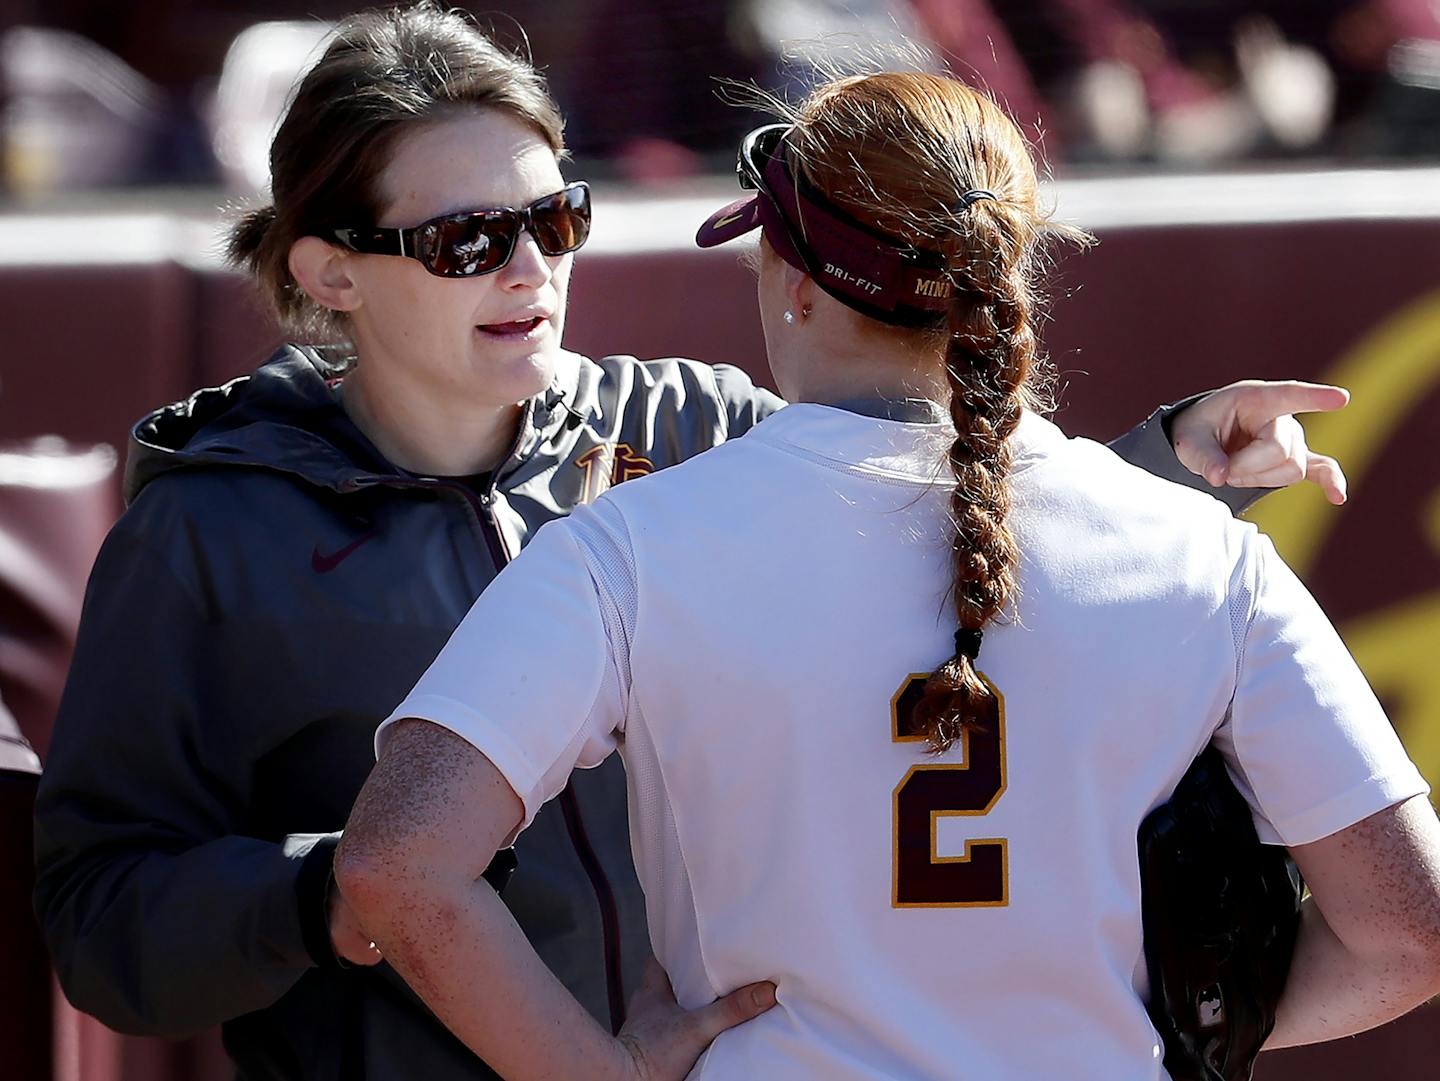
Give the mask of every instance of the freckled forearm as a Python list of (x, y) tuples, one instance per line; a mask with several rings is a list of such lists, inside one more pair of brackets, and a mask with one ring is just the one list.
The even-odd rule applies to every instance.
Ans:
[(631, 1060), (628, 1051), (596, 1022), (545, 967), (498, 896), (480, 876), (502, 840), (521, 823), (523, 804), (496, 768), (473, 746), (447, 729), (416, 719), (397, 724), (357, 801), (335, 859), (336, 880), (360, 923), (385, 957), (459, 1039), (508, 1081), (571, 1081), (575, 1078), (622, 1081)]
[(1265, 1045), (1267, 1050), (1334, 1039), (1364, 1031), (1393, 1019), (1428, 1001), (1437, 991), (1437, 960), (1403, 952), (1364, 954), (1353, 953), (1336, 937), (1312, 900), (1307, 900), (1291, 969), (1277, 1012), (1276, 1026)]
[(359, 914), (386, 958), (448, 1028), (492, 1068), (510, 1081), (564, 1081), (581, 1076), (598, 1080), (623, 1077), (628, 1056), (619, 1043), (590, 1016), (540, 960), (507, 909), (487, 883), (482, 881), (449, 888), (422, 880), (385, 904)]
[(1306, 902), (1291, 971), (1278, 1009), (1276, 1027), (1267, 1048), (1327, 1040), (1366, 1030), (1399, 1016), (1440, 993), (1440, 823), (1424, 795), (1418, 795), (1381, 810), (1331, 836), (1290, 849), (1314, 896)]

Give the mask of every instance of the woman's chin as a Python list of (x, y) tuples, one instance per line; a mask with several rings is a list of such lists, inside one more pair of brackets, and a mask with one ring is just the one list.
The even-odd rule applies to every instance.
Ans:
[(520, 402), (536, 396), (548, 388), (554, 377), (560, 350), (553, 336), (542, 340), (526, 344), (527, 348), (508, 348), (501, 350), (487, 350), (478, 367), (477, 374), (484, 384), (486, 396), (510, 402)]

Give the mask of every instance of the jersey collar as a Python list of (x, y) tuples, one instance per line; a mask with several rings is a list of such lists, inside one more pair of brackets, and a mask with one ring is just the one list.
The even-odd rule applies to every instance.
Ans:
[[(940, 479), (940, 472), (954, 436), (948, 415), (935, 403), (920, 399), (907, 399), (923, 404), (898, 406), (893, 411), (926, 419), (893, 419), (868, 413), (889, 411), (890, 400), (875, 400), (837, 405), (794, 403), (771, 415), (744, 437), (832, 465), (930, 484)], [(1060, 430), (1039, 415), (1026, 410), (1012, 438), (1012, 474), (1024, 468), (1066, 438)]]

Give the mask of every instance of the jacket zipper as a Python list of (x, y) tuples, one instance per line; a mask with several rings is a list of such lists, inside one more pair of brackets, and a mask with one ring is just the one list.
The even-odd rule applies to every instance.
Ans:
[[(568, 833), (577, 856), (591, 884), (600, 912), (608, 1004), (613, 1034), (618, 1034), (625, 1018), (620, 921), (614, 891), (590, 841), (582, 819), (577, 797), (568, 781), (559, 798)], [(493, 512), (494, 481), (485, 495), (477, 495), (470, 489), (458, 484), (437, 484), (460, 493), (473, 511), (481, 534), (499, 572), (511, 561)]]
[(467, 489), (462, 488), (462, 492), (470, 500), (480, 526), (480, 532), (488, 548), (496, 567), (497, 573), (507, 565), (511, 558), (506, 548), (493, 511), (493, 495), (489, 492), (479, 498)]

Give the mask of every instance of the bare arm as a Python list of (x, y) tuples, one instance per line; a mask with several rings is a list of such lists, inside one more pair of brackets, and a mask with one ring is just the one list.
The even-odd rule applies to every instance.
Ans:
[(456, 734), (425, 721), (407, 720), (395, 726), (355, 806), (335, 861), (336, 882), (385, 956), (451, 1031), (504, 1078), (546, 1081), (584, 1077), (602, 1081), (682, 1079), (714, 1036), (773, 1005), (773, 989), (764, 984), (742, 988), (702, 1009), (686, 1012), (653, 996), (618, 1039), (601, 1028), (542, 963), (500, 899), (481, 875), (498, 848), (523, 820), (523, 803), (489, 759)]
[(1373, 815), (1332, 836), (1291, 850), (1313, 896), (1306, 902), (1292, 967), (1267, 1049), (1328, 1040), (1366, 1030), (1403, 1014), (1440, 992), (1440, 825), (1425, 796), (1418, 796)]

